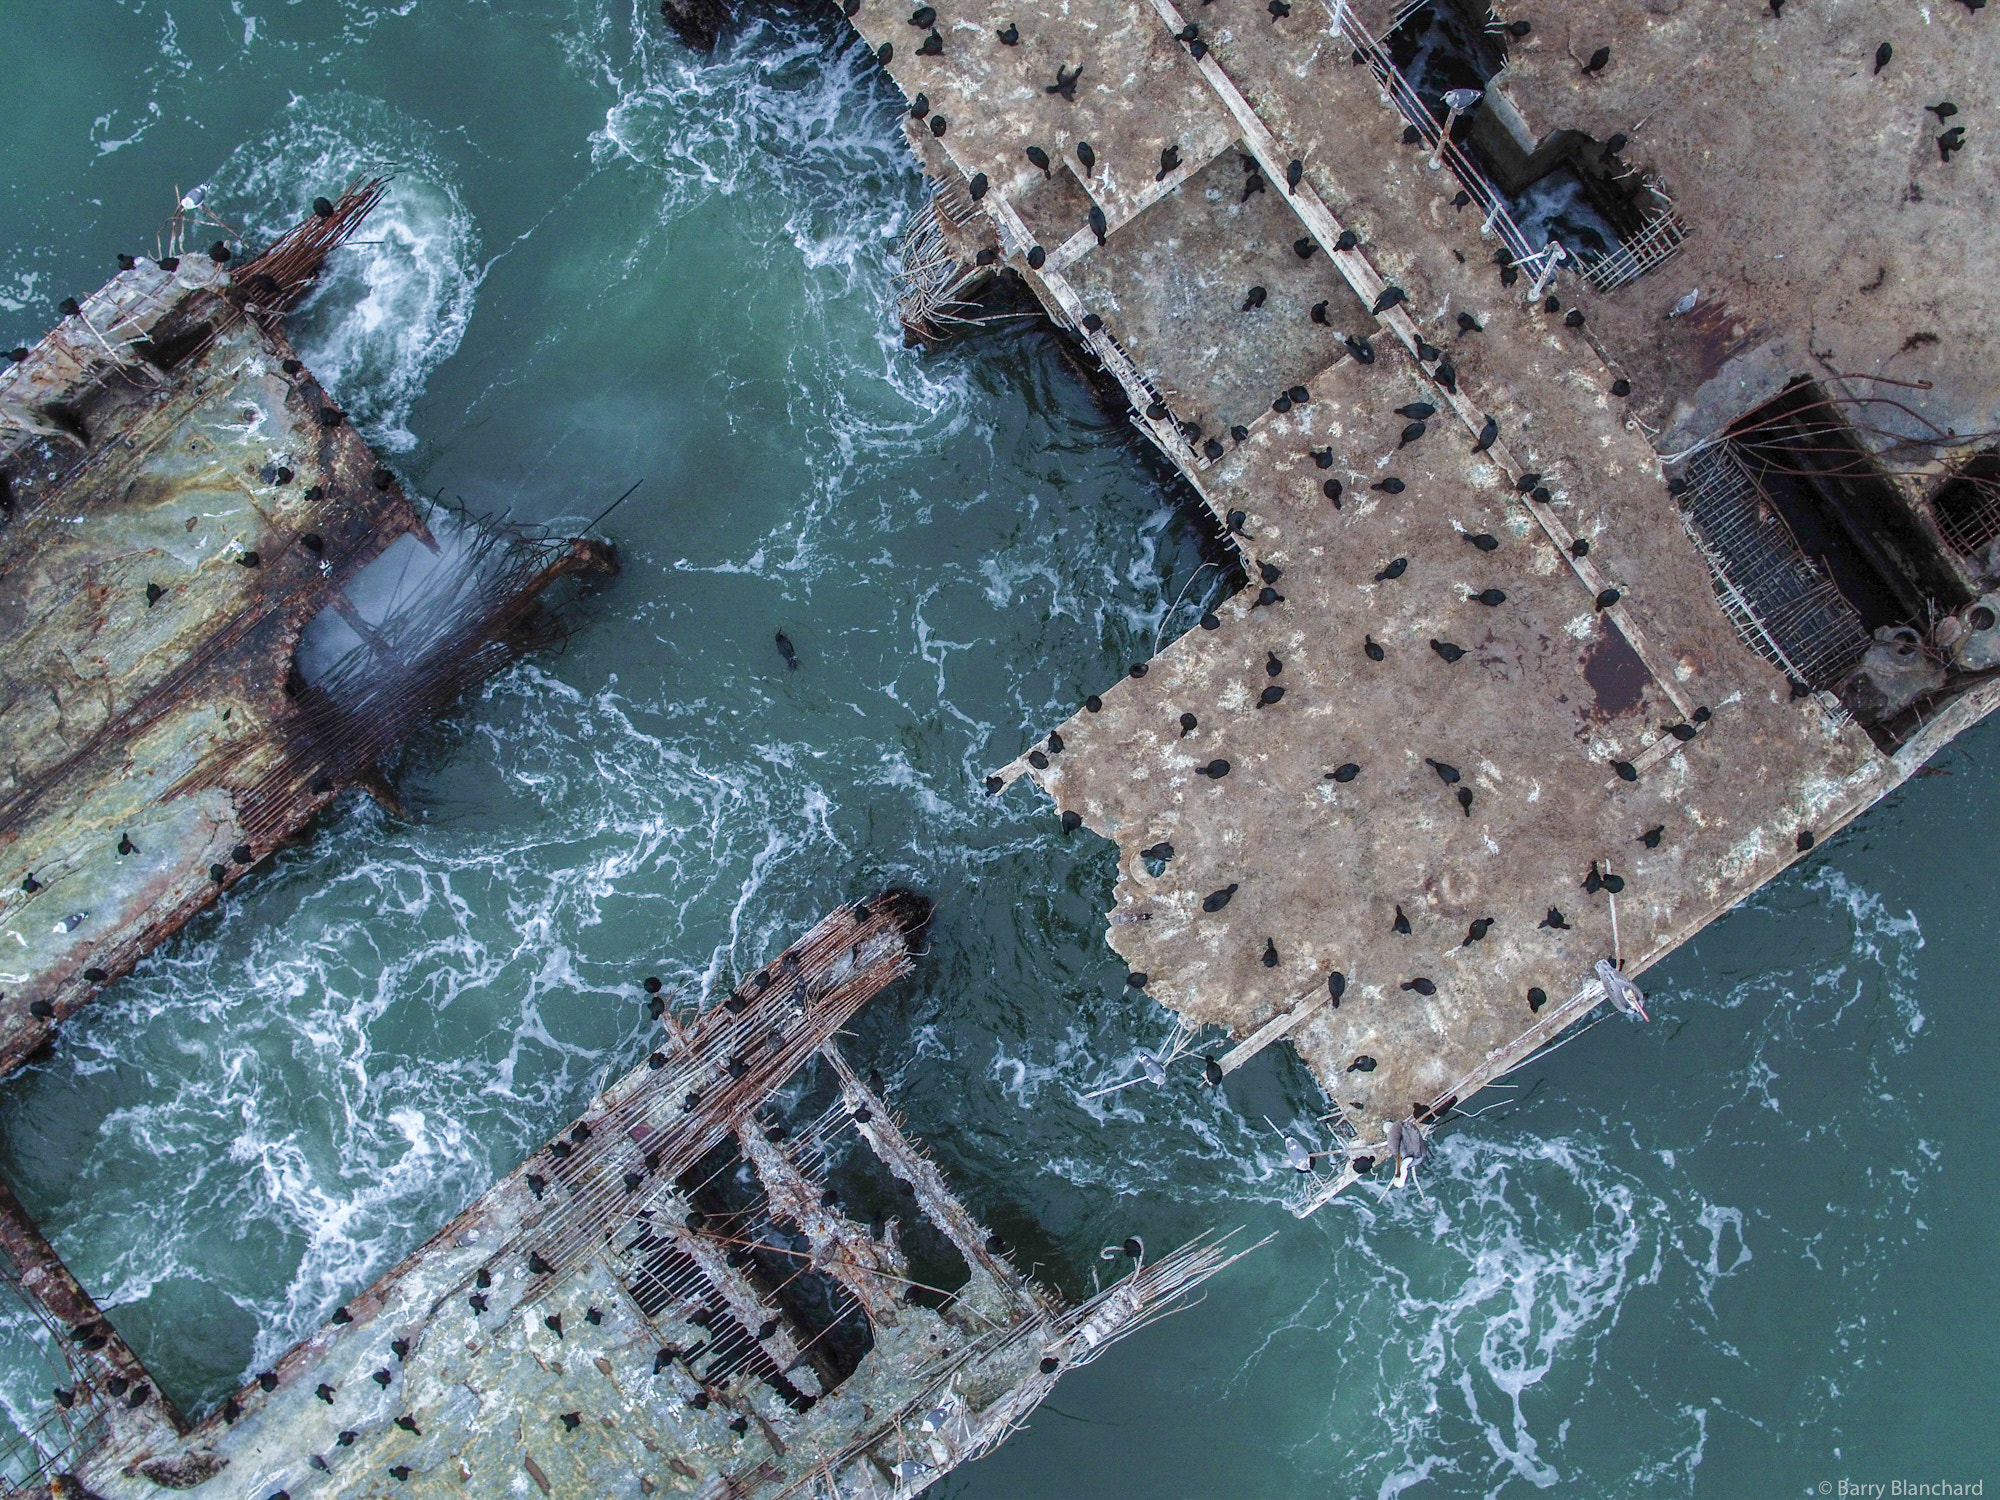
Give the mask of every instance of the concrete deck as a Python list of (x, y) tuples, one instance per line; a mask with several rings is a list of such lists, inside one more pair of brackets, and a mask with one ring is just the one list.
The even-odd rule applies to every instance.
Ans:
[[(1318, 5), (1277, 16), (1251, 0), (1121, 0), (1032, 13), (945, 12), (943, 55), (920, 58), (905, 8), (867, 0), (853, 19), (907, 93), (955, 101), (948, 132), (912, 136), (946, 186), (986, 171), (988, 233), (1046, 306), (1125, 385), (1134, 416), (1237, 539), (1251, 587), (996, 773), (996, 788), (1026, 774), (1066, 813), (1119, 844), (1120, 878), (1107, 938), (1154, 999), (1237, 1040), (1227, 1065), (1287, 1037), (1323, 1083), (1354, 1160), (1380, 1156), (1392, 1120), (1429, 1121), (1603, 1002), (1599, 959), (1635, 975), (1885, 793), (1943, 741), (1933, 732), (1889, 756), (1829, 692), (1800, 695), (1717, 600), (1722, 586), (1669, 493), (1646, 416), (1695, 406), (1714, 365), (1671, 352), (1692, 330), (1657, 331), (1689, 265), (1607, 295), (1514, 257), (1390, 92), (1397, 79), (1368, 39), (1394, 20), (1387, 10), (1337, 31)], [(1626, 50), (1704, 59), (1588, 115), (1595, 128), (1651, 113), (1662, 139), (1701, 144), (1701, 163), (1673, 163), (1670, 181), (1725, 174), (1708, 156), (1691, 82), (1729, 57), (1727, 35), (1769, 22), (1743, 13), (1702, 32), (1718, 5), (1625, 5), (1588, 23)], [(1018, 132), (1008, 112), (1054, 56), (1126, 90), (1116, 121), (1033, 104), (1033, 131), (1052, 140), (1093, 139), (1095, 173), (1060, 158), (1071, 229), (1014, 200), (1057, 195), (990, 149)], [(1552, 44), (1587, 8), (1546, 6), (1520, 54), (1526, 109), (1552, 129), (1600, 84)], [(1994, 222), (1973, 184), (1919, 223), (1874, 223), (1910, 256), (1953, 223), (1982, 245)], [(1117, 59), (1138, 54), (1135, 27), (1189, 40), (1179, 64), (1135, 72)], [(1200, 144), (1148, 202), (1130, 179), (1175, 138)], [(1984, 375), (1931, 406), (1990, 419), (1991, 380)], [(1746, 161), (1780, 101), (1718, 131)], [(1992, 705), (1992, 686), (1973, 673), (1948, 716), (1960, 728)], [(1776, 253), (1720, 232), (1703, 240), (1713, 265)], [(1831, 171), (1820, 192), (1884, 170), (1879, 150)], [(1741, 198), (1796, 159), (1795, 148), (1734, 179)], [(1080, 226), (1079, 189), (1104, 210), (1106, 241)], [(1824, 80), (1812, 110), (1838, 113), (1848, 95)], [(1885, 129), (1872, 117), (1843, 119), (1837, 140)], [(1705, 438), (1744, 408), (1723, 400), (1697, 435)], [(1858, 21), (1808, 39), (1835, 52)], [(1771, 368), (1830, 378), (1801, 354)], [(1794, 278), (1801, 290), (1831, 270), (1823, 256)], [(1810, 305), (1795, 301), (1770, 316), (1809, 324)], [(1021, 47), (993, 38), (1013, 18)]]

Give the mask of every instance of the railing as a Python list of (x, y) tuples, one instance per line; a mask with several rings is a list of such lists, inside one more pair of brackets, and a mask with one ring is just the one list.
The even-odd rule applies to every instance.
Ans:
[(1656, 268), (1677, 253), (1689, 234), (1688, 226), (1670, 207), (1655, 215), (1635, 235), (1621, 243), (1617, 249), (1603, 256), (1592, 257), (1582, 262), (1582, 274), (1599, 292), (1608, 293), (1629, 284)]

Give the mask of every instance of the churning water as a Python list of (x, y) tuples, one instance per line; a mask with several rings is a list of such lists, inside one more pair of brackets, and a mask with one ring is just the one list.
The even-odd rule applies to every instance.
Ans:
[[(1079, 1103), (1167, 1030), (1100, 941), (1113, 863), (1023, 790), (988, 800), (981, 777), (1177, 627), (1213, 581), (1174, 497), (1121, 423), (1096, 409), (1046, 333), (1012, 324), (937, 356), (901, 348), (889, 285), (898, 232), (921, 195), (890, 90), (830, 16), (773, 17), (697, 60), (632, 4), (203, 0), (7, 1), (0, 345), (29, 340), (200, 181), (231, 223), (266, 234), (357, 173), (393, 167), (396, 188), (294, 328), (310, 362), (417, 491), (469, 512), (573, 526), (643, 479), (607, 526), (625, 564), (563, 654), (521, 665), (409, 747), (393, 768), (408, 820), (354, 798), (68, 1026), (54, 1056), (0, 1087), (0, 1166), (178, 1400), (200, 1408), (297, 1339), (548, 1135), (643, 1049), (646, 973), (696, 995), (755, 965), (835, 902), (900, 881), (941, 903), (922, 975), (864, 1015), (859, 1042), (971, 1203), (1062, 1285), (1087, 1288), (1099, 1247), (1136, 1230), (1157, 1246), (1211, 1223), (1282, 1232), (1196, 1307), (1067, 1382), (1027, 1433), (939, 1488), (963, 1498), (1805, 1494), (1845, 1479), (2000, 1479), (1993, 1057), (1999, 930), (1983, 857), (1996, 827), (1988, 731), (1652, 975), (1654, 1023), (1606, 1022), (1488, 1096), (1440, 1139), (1421, 1195), (1357, 1191), (1303, 1225), (1284, 1216), (1281, 1129), (1312, 1133), (1316, 1094), (1287, 1057), (1271, 1053), (1214, 1098), (1192, 1078)], [(47, 1401), (45, 1375), (0, 1345), (0, 1404), (23, 1413)], [(780, 628), (799, 646), (793, 673), (771, 645)]]

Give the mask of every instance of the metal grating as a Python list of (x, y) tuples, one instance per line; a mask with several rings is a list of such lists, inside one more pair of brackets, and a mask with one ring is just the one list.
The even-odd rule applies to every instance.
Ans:
[(1659, 266), (1676, 254), (1689, 235), (1687, 224), (1669, 207), (1655, 215), (1639, 232), (1621, 243), (1617, 250), (1602, 256), (1591, 257), (1583, 261), (1583, 275), (1599, 292), (1608, 293), (1631, 283)]
[(1868, 646), (1870, 637), (1860, 618), (1826, 573), (1803, 552), (1791, 530), (1729, 443), (1702, 450), (1687, 466), (1688, 487), (1679, 497), (1683, 523), (1710, 566), (1718, 597), (1744, 641), (1797, 681), (1819, 688), (1834, 682)]
[(1984, 453), (1970, 461), (1961, 472), (1939, 489), (1932, 502), (1932, 509), (1943, 539), (1963, 558), (1974, 559), (2000, 535), (2000, 457)]

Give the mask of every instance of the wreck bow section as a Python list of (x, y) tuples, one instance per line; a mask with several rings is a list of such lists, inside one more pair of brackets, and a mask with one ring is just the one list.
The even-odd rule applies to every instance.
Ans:
[[(1635, 975), (1879, 797), (1995, 702), (2000, 541), (1989, 293), (1968, 266), (2000, 249), (1990, 184), (1931, 127), (1991, 93), (1995, 22), (1967, 7), (1848, 6), (1838, 27), (1716, 3), (1319, 5), (1241, 0), (907, 6), (864, 0), (845, 9), (911, 102), (908, 136), (938, 187), (917, 235), (911, 326), (942, 327), (963, 277), (1003, 266), (1121, 383), (1135, 422), (1178, 467), (1240, 551), (1249, 585), (997, 773), (991, 791), (1030, 775), (1065, 818), (1118, 841), (1121, 868), (1109, 939), (1148, 996), (1233, 1038), (1224, 1070), (1283, 1038), (1312, 1066), (1363, 1171), (1400, 1121), (1428, 1122), (1606, 1000), (1600, 962)], [(1839, 346), (1813, 333), (1822, 292), (1838, 301)], [(1933, 323), (1940, 298), (1972, 319), (1960, 334)]]
[[(0, 372), (0, 699), (6, 730), (0, 791), (0, 1072), (18, 1065), (67, 1016), (290, 836), (427, 714), (549, 632), (536, 596), (559, 576), (610, 566), (605, 549), (440, 527), (435, 536), (285, 339), (282, 316), (309, 293), (322, 263), (369, 213), (384, 187), (372, 182), (329, 202), (263, 254), (240, 264), (227, 245), (156, 260), (136, 256), (97, 293), (64, 304), (64, 321)], [(396, 604), (370, 562), (412, 570), (397, 548), (429, 557), (422, 599)]]
[(843, 1058), (834, 1038), (865, 1002), (914, 967), (910, 943), (929, 918), (928, 902), (900, 891), (840, 909), (728, 996), (682, 1025), (662, 1005), (660, 1049), (605, 1091), (576, 1123), (182, 1438), (161, 1425), (118, 1427), (61, 1481), (112, 1500), (157, 1496), (165, 1486), (220, 1500), (321, 1496), (523, 1494), (586, 1500), (664, 1493), (718, 1500), (902, 1500), (999, 1443), (1032, 1412), (1063, 1374), (1165, 1311), (1235, 1256), (1221, 1241), (1202, 1239), (1152, 1264), (1135, 1257), (1120, 1280), (1078, 1306), (1067, 1304), (1014, 1269), (1005, 1242), (974, 1220), (877, 1090)]

